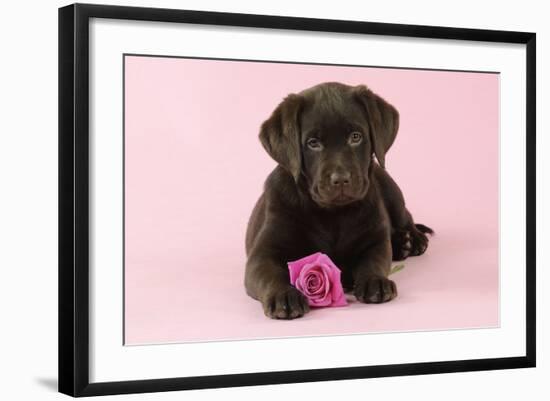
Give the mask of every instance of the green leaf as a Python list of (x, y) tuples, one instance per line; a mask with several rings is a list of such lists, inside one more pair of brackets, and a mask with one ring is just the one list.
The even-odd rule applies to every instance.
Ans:
[(403, 264), (399, 264), (401, 265), (396, 265), (392, 267), (390, 273), (388, 274), (392, 275), (402, 270), (406, 266)]

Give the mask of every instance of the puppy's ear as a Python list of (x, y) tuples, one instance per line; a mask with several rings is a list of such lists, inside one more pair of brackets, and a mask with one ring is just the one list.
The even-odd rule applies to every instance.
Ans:
[(291, 94), (284, 99), (273, 112), (269, 119), (262, 124), (259, 136), (261, 143), (269, 155), (291, 174), (297, 182), (301, 169), (301, 157), (300, 134), (298, 118), (300, 110), (302, 106), (302, 99), (299, 95)]
[(392, 105), (363, 85), (354, 88), (354, 93), (360, 103), (364, 106), (367, 116), (367, 120), (369, 124), (371, 140), (376, 157), (381, 167), (385, 168), (385, 155), (393, 143), (397, 134), (399, 123), (399, 113)]

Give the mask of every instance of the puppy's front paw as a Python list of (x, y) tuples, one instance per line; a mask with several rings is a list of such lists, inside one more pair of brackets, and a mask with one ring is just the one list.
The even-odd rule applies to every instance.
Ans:
[(301, 317), (310, 310), (308, 302), (305, 296), (293, 287), (289, 287), (283, 290), (276, 291), (265, 297), (264, 301), (262, 303), (265, 315), (274, 319), (293, 319)]
[(397, 289), (395, 283), (391, 280), (382, 276), (370, 276), (363, 280), (356, 283), (354, 290), (354, 293), (358, 301), (365, 303), (383, 303), (391, 300), (397, 296)]

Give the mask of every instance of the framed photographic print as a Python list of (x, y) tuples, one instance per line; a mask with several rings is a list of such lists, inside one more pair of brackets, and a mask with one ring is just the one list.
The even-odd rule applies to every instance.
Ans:
[(74, 396), (83, 396), (529, 367), (535, 366), (535, 33), (531, 33), (194, 11), (77, 4), (59, 9), (59, 391)]

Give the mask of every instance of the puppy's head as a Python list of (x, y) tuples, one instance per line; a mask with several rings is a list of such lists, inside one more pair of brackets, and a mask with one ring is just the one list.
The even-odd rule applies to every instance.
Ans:
[(374, 154), (380, 165), (384, 167), (386, 153), (394, 141), (398, 128), (399, 115), (395, 108), (363, 85), (353, 87), (338, 83), (323, 83), (301, 92), (287, 96), (263, 124), (260, 133), (260, 140), (267, 152), (298, 181), (302, 177), (306, 180), (311, 198), (320, 206), (328, 208), (346, 205), (361, 199), (366, 195), (369, 187), (369, 172)]

